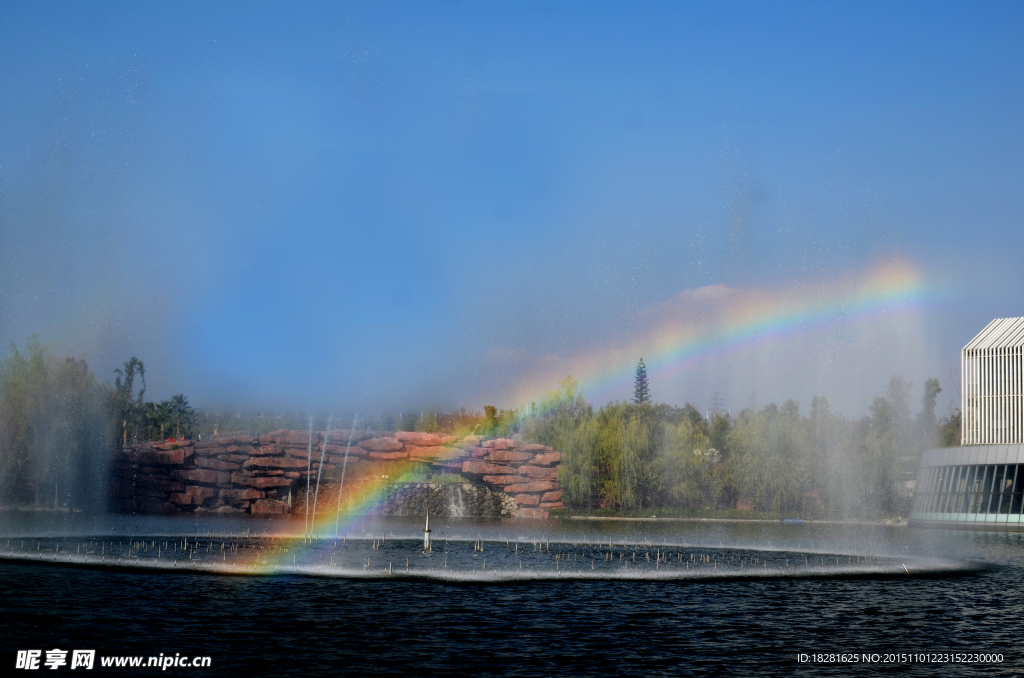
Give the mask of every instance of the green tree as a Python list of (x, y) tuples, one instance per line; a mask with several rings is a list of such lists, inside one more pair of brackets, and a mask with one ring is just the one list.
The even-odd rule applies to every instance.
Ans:
[(934, 378), (930, 378), (925, 382), (922, 400), (922, 409), (918, 416), (919, 434), (921, 438), (921, 447), (925, 449), (933, 447), (939, 442), (939, 429), (935, 414), (936, 401), (938, 394), (943, 392), (938, 380)]
[(950, 413), (950, 417), (943, 417), (938, 423), (940, 431), (940, 442), (943, 447), (959, 446), (961, 443), (961, 422), (962, 416), (959, 408), (953, 408)]
[(625, 425), (622, 432), (622, 439), (620, 473), (620, 504), (627, 509), (637, 509), (652, 505), (656, 490), (660, 484), (656, 474), (656, 432), (657, 424), (649, 405), (641, 404), (626, 408)]
[[(748, 501), (764, 512), (840, 518), (903, 514), (909, 495), (906, 482), (914, 473), (907, 470), (919, 443), (908, 402), (909, 384), (899, 376), (891, 378), (884, 397), (874, 399), (868, 416), (854, 422), (831, 412), (827, 398), (814, 396), (808, 417), (794, 400), (741, 411), (736, 417), (716, 413), (709, 421), (690, 405), (679, 408), (663, 404), (615, 402), (594, 411), (570, 377), (519, 422), (524, 439), (554, 447), (563, 453), (560, 478), (568, 506), (628, 511), (658, 506), (703, 510), (734, 506), (737, 499)], [(942, 424), (955, 432), (955, 424), (943, 420)], [(490, 418), (500, 418), (496, 409)]]
[(175, 394), (168, 402), (168, 423), (173, 423), (176, 438), (180, 439), (184, 436), (191, 435), (193, 426), (197, 419), (195, 410), (190, 406), (186, 397), (182, 394)]
[[(718, 413), (713, 413), (711, 422), (709, 435), (712, 447), (715, 449), (722, 459), (728, 460), (730, 452), (729, 434), (733, 426), (733, 422), (730, 414)], [(768, 406), (774, 408), (774, 405)]]
[(896, 458), (897, 454), (891, 403), (886, 398), (875, 397), (870, 408), (870, 416), (867, 421), (869, 427), (864, 439), (864, 498), (867, 504), (874, 509), (872, 513), (889, 510), (896, 504)]
[(659, 450), (662, 482), (662, 498), (665, 505), (696, 509), (713, 509), (719, 506), (728, 483), (728, 477), (724, 466), (716, 461), (712, 453), (710, 441), (705, 432), (687, 416), (677, 422), (665, 425), (663, 440)]
[(595, 417), (598, 430), (598, 442), (596, 457), (599, 478), (598, 493), (600, 505), (606, 508), (624, 508), (622, 483), (623, 479), (623, 441), (626, 424), (623, 405), (615, 403), (607, 405), (599, 410)]
[[(137, 440), (140, 429), (146, 429), (146, 423), (143, 413), (143, 399), (146, 387), (144, 363), (133, 355), (129, 361), (124, 362), (124, 369), (118, 368), (114, 370), (116, 376), (113, 395), (113, 414), (115, 426), (120, 432), (120, 442), (122, 446), (128, 445), (128, 436), (130, 431), (133, 440)], [(137, 375), (142, 383), (138, 395), (134, 395), (135, 379)]]
[(415, 430), (421, 432), (434, 433), (438, 432), (440, 428), (437, 415), (432, 412), (425, 412), (419, 416), (415, 422)]
[(589, 416), (593, 414), (593, 408), (580, 390), (578, 384), (570, 374), (559, 383), (559, 388), (549, 391), (539, 404), (532, 407), (528, 415), (517, 419), (517, 423), (524, 438), (542, 444), (555, 447), (560, 435), (570, 428), (578, 426)]
[(166, 430), (169, 426), (172, 416), (170, 401), (163, 401), (155, 405), (154, 412), (154, 424), (159, 427), (159, 440), (163, 440), (167, 437)]
[(592, 416), (584, 416), (579, 422), (566, 418), (559, 420), (555, 443), (562, 456), (559, 468), (559, 477), (560, 483), (565, 492), (565, 503), (570, 506), (590, 509), (594, 505), (597, 470), (597, 452), (599, 441), (599, 431), (597, 423)]
[(501, 437), (511, 435), (515, 432), (519, 419), (518, 413), (513, 410), (501, 410), (494, 406), (489, 405), (485, 407), (485, 414), (484, 421), (479, 424), (477, 432), (484, 435)]
[(727, 435), (731, 456), (730, 462), (735, 469), (736, 490), (740, 498), (752, 503), (760, 510), (780, 513), (802, 510), (807, 476), (807, 436), (795, 402), (789, 401), (780, 409), (771, 404), (759, 412), (742, 411)]
[(935, 411), (937, 395), (943, 391), (938, 380), (934, 378), (930, 378), (925, 382), (922, 403), (922, 410), (919, 417), (922, 423), (934, 426), (936, 422)]
[(894, 375), (890, 380), (885, 398), (875, 398), (872, 403), (863, 438), (862, 449), (863, 496), (865, 508), (869, 513), (900, 514), (905, 513), (909, 500), (909, 493), (904, 482), (913, 477), (916, 454), (913, 443), (912, 424), (908, 400), (910, 385), (903, 377)]
[(864, 476), (860, 471), (859, 458), (856, 452), (856, 435), (849, 421), (831, 412), (828, 400), (822, 396), (814, 396), (812, 401), (810, 418), (807, 423), (807, 433), (809, 444), (807, 507), (812, 508), (820, 507), (829, 517), (836, 518), (850, 517), (856, 513), (860, 505), (861, 494), (858, 487)]
[(19, 504), (33, 503), (42, 506), (101, 509), (106, 478), (107, 456), (111, 439), (111, 391), (107, 386), (98, 382), (82, 360), (56, 358), (33, 336), (26, 343), (24, 355), (12, 343), (9, 359), (0, 362), (0, 502)]
[(639, 404), (650, 403), (647, 372), (645, 364), (641, 356), (637, 365), (635, 374), (634, 403)]

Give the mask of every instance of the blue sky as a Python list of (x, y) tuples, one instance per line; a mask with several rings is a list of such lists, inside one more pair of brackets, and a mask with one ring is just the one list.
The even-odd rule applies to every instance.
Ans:
[[(774, 292), (823, 284), (895, 258), (919, 270), (930, 291), (917, 310), (883, 332), (846, 332), (848, 371), (867, 371), (855, 398), (828, 392), (855, 415), (895, 370), (919, 384), (930, 375), (947, 384), (961, 346), (993, 317), (1022, 315), (1022, 157), (1024, 9), (1019, 3), (876, 3), (560, 3), (132, 4), (2, 2), (0, 6), (0, 340), (6, 344), (36, 333), (61, 353), (84, 354), (102, 377), (132, 354), (146, 361), (153, 398), (184, 391), (198, 405), (349, 411), (386, 408), (516, 405), (513, 384), (543, 363), (554, 374), (575, 355), (643, 337), (651, 311), (685, 291), (712, 285)], [(822, 383), (798, 364), (755, 383), (720, 366), (752, 359), (722, 355), (719, 367), (662, 388), (665, 400), (703, 405), (718, 390), (737, 404), (749, 398), (806, 400)], [(903, 338), (879, 365), (867, 343)]]

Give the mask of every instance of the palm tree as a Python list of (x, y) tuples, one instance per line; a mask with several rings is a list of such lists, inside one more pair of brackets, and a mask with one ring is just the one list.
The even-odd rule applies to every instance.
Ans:
[[(143, 398), (146, 388), (144, 363), (133, 355), (129, 361), (124, 362), (124, 369), (117, 368), (114, 371), (117, 376), (115, 380), (114, 401), (114, 415), (122, 430), (122, 445), (127, 445), (127, 433), (130, 426), (133, 431), (133, 437), (137, 439), (139, 426), (142, 419)], [(134, 392), (134, 380), (136, 375), (140, 378), (142, 385), (136, 398)]]
[(169, 414), (175, 425), (176, 438), (180, 438), (183, 426), (189, 434), (195, 419), (195, 410), (189, 406), (187, 399), (183, 394), (177, 394), (171, 397), (169, 405)]

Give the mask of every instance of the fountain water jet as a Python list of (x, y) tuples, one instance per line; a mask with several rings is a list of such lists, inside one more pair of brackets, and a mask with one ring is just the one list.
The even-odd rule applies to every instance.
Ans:
[(349, 437), (344, 458), (340, 483), (339, 488), (336, 515), (336, 523), (335, 546), (337, 543), (338, 533), (340, 521), (340, 507), (348, 459), (354, 432), (358, 422), (358, 414), (356, 414), (351, 425)]
[(313, 512), (310, 521), (311, 525), (311, 529), (315, 529), (315, 519), (317, 504), (319, 487), (327, 441), (330, 431), (330, 418), (328, 418), (323, 444), (322, 443), (321, 455), (318, 470), (316, 488), (314, 496)]
[(309, 501), (310, 487), (311, 465), (313, 416), (309, 415), (309, 439), (307, 453), (307, 484), (305, 520), (304, 525), (304, 540), (308, 537), (309, 525)]

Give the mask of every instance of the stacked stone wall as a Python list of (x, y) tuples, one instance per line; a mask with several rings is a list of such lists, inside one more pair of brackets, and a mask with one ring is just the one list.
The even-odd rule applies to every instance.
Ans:
[[(307, 483), (320, 476), (325, 494), (348, 452), (347, 474), (351, 477), (383, 477), (398, 464), (417, 463), (429, 473), (457, 473), (470, 482), (465, 495), (471, 498), (469, 514), (546, 518), (550, 509), (563, 507), (558, 479), (559, 452), (543, 446), (526, 444), (510, 439), (485, 439), (481, 436), (458, 437), (449, 435), (412, 432), (373, 435), (364, 431), (351, 432), (344, 430), (311, 433), (307, 431), (279, 430), (259, 437), (238, 433), (222, 434), (208, 440), (155, 443), (114, 453), (110, 503), (114, 511), (130, 513), (226, 513), (283, 514), (304, 512)], [(405, 486), (401, 491), (391, 488), (383, 510), (406, 515), (419, 512), (414, 506), (438, 504), (444, 487)], [(403, 499), (401, 494), (411, 492), (420, 499)]]
[(459, 467), (461, 474), (476, 482), (502, 491), (512, 497), (519, 508), (516, 514), (521, 517), (548, 518), (549, 510), (563, 507), (563, 494), (558, 480), (559, 452), (539, 444), (525, 444), (512, 439), (498, 439), (488, 440), (476, 439), (467, 450), (469, 458), (463, 461)]

